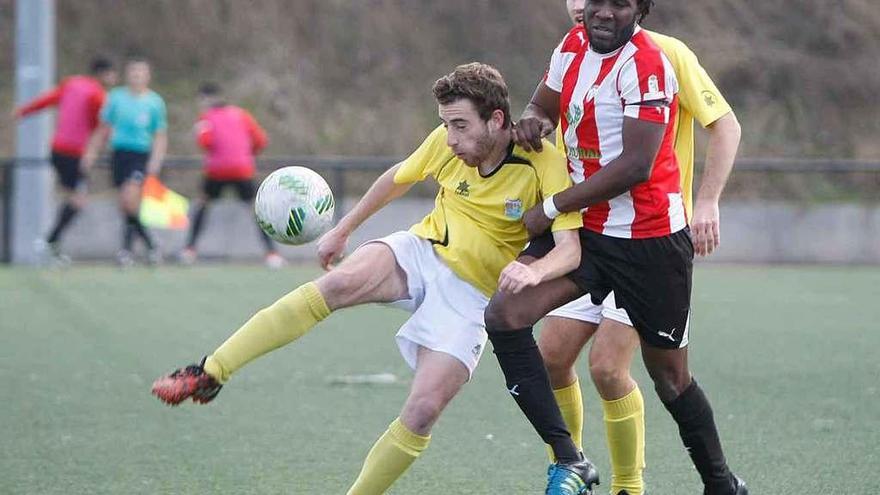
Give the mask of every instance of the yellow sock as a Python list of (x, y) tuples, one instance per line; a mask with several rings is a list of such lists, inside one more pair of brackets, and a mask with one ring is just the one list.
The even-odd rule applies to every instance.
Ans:
[(644, 407), (643, 398), (637, 385), (634, 390), (622, 398), (611, 401), (603, 401), (604, 417), (609, 452), (611, 460), (612, 476), (611, 493), (617, 493), (621, 490), (625, 490), (632, 495), (638, 495), (643, 493), (643, 486), (642, 472), (645, 466), (645, 438)]
[(329, 315), (330, 311), (323, 297), (314, 283), (310, 282), (299, 287), (283, 297), (270, 306), (258, 312), (218, 348), (206, 361), (204, 367), (205, 371), (221, 383), (225, 383), (233, 373), (252, 360), (264, 354), (298, 339), (319, 322)]
[[(557, 404), (562, 414), (565, 424), (571, 435), (572, 440), (579, 450), (583, 450), (582, 443), (582, 433), (584, 418), (584, 414), (581, 390), (577, 377), (574, 383), (566, 387), (559, 389), (553, 391)], [(548, 453), (551, 461), (555, 461), (555, 457), (551, 448), (547, 446)]]
[(361, 471), (357, 479), (347, 493), (351, 495), (377, 495), (384, 494), (389, 487), (405, 472), (414, 461), (428, 446), (431, 436), (423, 436), (413, 433), (397, 418), (391, 424), (384, 434), (376, 442), (366, 457)]

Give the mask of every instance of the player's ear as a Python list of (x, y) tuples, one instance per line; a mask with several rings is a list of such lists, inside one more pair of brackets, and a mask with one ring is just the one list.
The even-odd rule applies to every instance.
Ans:
[(503, 110), (497, 109), (493, 111), (487, 124), (488, 128), (491, 132), (496, 132), (503, 128), (505, 118)]

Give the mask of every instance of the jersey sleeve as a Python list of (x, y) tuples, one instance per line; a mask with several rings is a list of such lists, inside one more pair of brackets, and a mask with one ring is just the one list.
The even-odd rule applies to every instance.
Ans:
[(693, 115), (696, 120), (705, 128), (733, 110), (706, 71), (701, 65), (695, 54), (682, 43), (670, 44), (669, 49), (674, 51), (670, 58), (674, 67), (679, 84), (679, 104)]
[[(538, 163), (538, 172), (540, 183), (541, 200), (567, 189), (573, 185), (568, 173), (565, 156), (545, 141), (543, 151), (538, 155), (540, 159), (533, 163)], [(582, 216), (579, 211), (560, 214), (553, 222), (551, 231), (570, 230), (582, 228)]]
[(447, 133), (445, 127), (441, 125), (436, 128), (411, 155), (402, 162), (394, 177), (394, 182), (398, 184), (405, 184), (418, 182), (424, 180), (429, 176), (434, 176), (444, 164), (456, 157), (446, 143)]
[(624, 106), (624, 115), (631, 118), (663, 124), (668, 123), (670, 114), (669, 108), (678, 90), (678, 85), (675, 74), (667, 60), (658, 49), (652, 50), (639, 50), (623, 64), (618, 76), (617, 87)]
[(194, 134), (197, 145), (204, 150), (208, 150), (211, 148), (213, 141), (213, 126), (212, 124), (205, 114), (201, 114), (196, 122), (194, 126)]
[(555, 48), (551, 55), (550, 61), (543, 83), (549, 88), (557, 92), (561, 92), (562, 88), (564, 72), (564, 62), (562, 54), (563, 41)]
[(571, 61), (579, 51), (583, 49), (586, 42), (583, 27), (575, 27), (566, 35), (552, 53), (549, 65), (543, 81), (546, 86), (552, 90), (561, 93), (565, 71)]
[(269, 140), (265, 131), (251, 114), (243, 109), (243, 113), (246, 125), (253, 144), (253, 154), (259, 154), (268, 144)]
[(89, 120), (93, 128), (97, 126), (100, 121), (100, 112), (104, 105), (106, 100), (106, 92), (102, 89), (96, 89), (91, 95), (89, 101)]
[(63, 83), (56, 87), (40, 95), (20, 108), (15, 112), (19, 116), (25, 116), (46, 108), (57, 105), (60, 101), (63, 90)]

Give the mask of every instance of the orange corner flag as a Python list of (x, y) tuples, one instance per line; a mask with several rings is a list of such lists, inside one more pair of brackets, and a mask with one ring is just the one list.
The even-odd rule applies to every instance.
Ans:
[(148, 176), (143, 184), (141, 205), (139, 215), (140, 221), (146, 226), (153, 228), (160, 228), (176, 230), (182, 230), (188, 227), (189, 221), (187, 216), (189, 203), (187, 198), (169, 189), (155, 176)]

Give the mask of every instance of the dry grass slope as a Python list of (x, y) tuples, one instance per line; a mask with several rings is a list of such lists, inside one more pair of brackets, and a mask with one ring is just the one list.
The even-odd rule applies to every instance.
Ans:
[[(196, 110), (191, 95), (202, 78), (218, 79), (226, 85), (233, 99), (251, 108), (268, 126), (273, 137), (272, 154), (312, 153), (335, 154), (405, 154), (436, 121), (429, 88), (434, 79), (458, 63), (477, 59), (497, 65), (507, 76), (518, 113), (543, 69), (550, 51), (568, 26), (562, 0), (447, 0), (443, 2), (414, 2), (407, 0), (260, 0), (256, 2), (221, 0), (95, 0), (87, 2), (59, 2), (59, 74), (77, 72), (95, 52), (119, 57), (136, 51), (156, 60), (156, 87), (167, 96), (171, 110), (172, 150), (176, 155), (193, 152), (188, 131)], [(880, 157), (880, 146), (874, 138), (880, 129), (874, 98), (880, 93), (880, 11), (873, 0), (743, 2), (736, 0), (660, 2), (645, 25), (684, 39), (697, 53), (737, 110), (745, 130), (743, 150), (745, 155)], [(12, 80), (11, 30), (0, 28), (0, 104), (10, 105)], [(11, 139), (8, 121), (1, 124), (0, 156), (10, 153)], [(13, 0), (0, 0), (1, 24), (12, 26)]]

